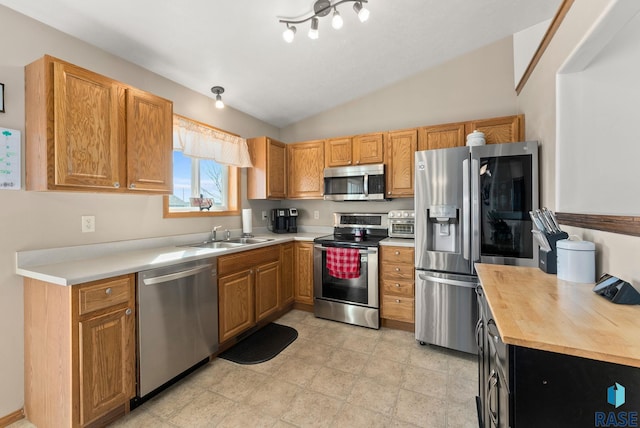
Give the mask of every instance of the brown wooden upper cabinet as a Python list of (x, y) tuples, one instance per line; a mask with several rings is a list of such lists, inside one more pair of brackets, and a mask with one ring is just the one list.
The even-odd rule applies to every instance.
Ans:
[(45, 56), (25, 67), (26, 105), (26, 190), (65, 190), (133, 192), (171, 194), (173, 185), (172, 158), (172, 102), (121, 83), (101, 75), (49, 56)]
[(449, 124), (439, 125), (423, 127), (419, 129), (418, 151), (446, 148), (465, 146), (465, 123), (451, 123)]
[(410, 129), (408, 130), (392, 131), (388, 133), (386, 141), (387, 148), (386, 149), (387, 156), (386, 169), (386, 188), (388, 198), (405, 197), (413, 197), (414, 193), (414, 154), (417, 147), (418, 133), (417, 129)]
[(334, 167), (354, 165), (382, 163), (384, 160), (384, 133), (372, 133), (350, 137), (332, 138), (325, 141), (325, 167)]
[(513, 116), (509, 116), (487, 119), (471, 121), (465, 124), (465, 131), (467, 135), (475, 130), (485, 133), (486, 144), (492, 144), (512, 142), (524, 141), (524, 115), (517, 115)]
[(288, 175), (288, 199), (322, 199), (324, 190), (323, 172), (324, 166), (324, 152), (325, 144), (324, 140), (315, 140), (292, 144), (287, 144), (289, 174)]
[(247, 174), (247, 199), (285, 199), (287, 196), (287, 145), (281, 142), (263, 136), (263, 137), (252, 138), (247, 140), (248, 147), (253, 167), (248, 169)]

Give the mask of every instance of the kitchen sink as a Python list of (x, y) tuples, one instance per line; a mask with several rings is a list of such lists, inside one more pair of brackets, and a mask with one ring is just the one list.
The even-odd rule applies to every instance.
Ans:
[(262, 243), (272, 241), (275, 239), (273, 238), (249, 238), (241, 237), (239, 238), (232, 238), (228, 240), (222, 241), (225, 242), (231, 243), (246, 244), (251, 244)]
[(185, 245), (190, 247), (209, 248), (214, 249), (221, 248), (219, 249), (226, 248), (232, 248), (242, 246), (243, 244), (238, 242), (220, 241), (206, 241), (208, 242), (203, 242)]

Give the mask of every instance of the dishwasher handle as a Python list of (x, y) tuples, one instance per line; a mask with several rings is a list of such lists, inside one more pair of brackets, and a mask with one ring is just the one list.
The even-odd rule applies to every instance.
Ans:
[(203, 272), (213, 269), (213, 264), (205, 264), (194, 268), (180, 271), (173, 273), (150, 278), (145, 278), (143, 281), (144, 285), (154, 285), (196, 275)]

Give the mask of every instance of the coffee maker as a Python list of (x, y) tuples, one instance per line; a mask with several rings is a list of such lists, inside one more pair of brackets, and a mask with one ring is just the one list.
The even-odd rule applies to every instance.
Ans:
[(271, 210), (271, 217), (272, 231), (275, 233), (297, 233), (297, 219), (298, 213), (296, 208), (277, 208)]

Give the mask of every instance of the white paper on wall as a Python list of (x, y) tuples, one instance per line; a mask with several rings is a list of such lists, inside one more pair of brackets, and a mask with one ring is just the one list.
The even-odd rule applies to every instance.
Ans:
[(17, 190), (21, 190), (21, 142), (20, 131), (0, 127), (0, 189)]

